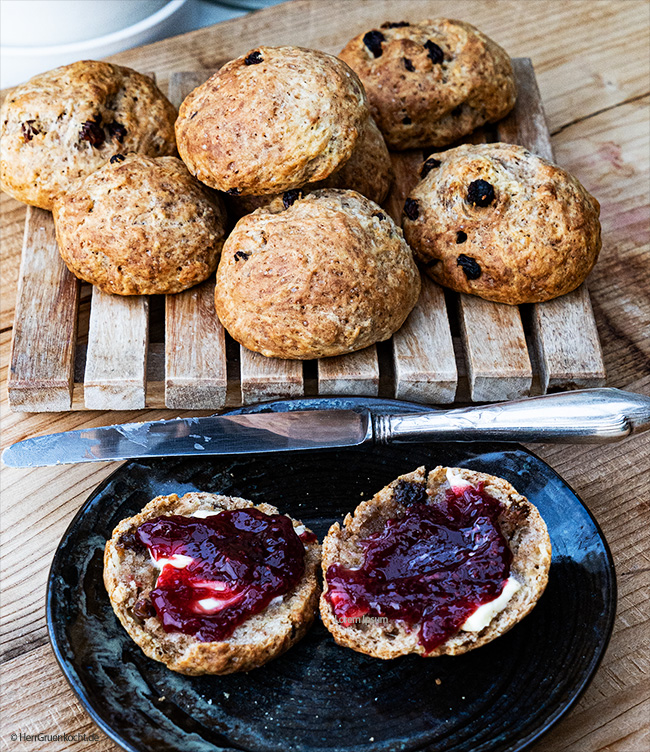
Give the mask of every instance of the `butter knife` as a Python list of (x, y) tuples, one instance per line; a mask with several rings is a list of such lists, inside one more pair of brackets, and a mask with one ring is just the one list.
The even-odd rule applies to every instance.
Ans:
[(83, 462), (124, 460), (131, 458), (252, 453), (358, 446), (367, 443), (384, 444), (395, 443), (463, 441), (599, 443), (615, 441), (650, 428), (650, 397), (611, 388), (588, 389), (492, 404), (405, 414), (373, 414), (368, 410), (311, 410), (224, 415), (126, 424), (72, 431), (30, 438), (7, 447), (2, 454), (3, 463), (13, 467), (30, 467)]

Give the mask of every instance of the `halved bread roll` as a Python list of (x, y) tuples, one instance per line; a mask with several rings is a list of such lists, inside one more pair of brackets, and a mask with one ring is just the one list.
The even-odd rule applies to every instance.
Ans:
[[(127, 632), (148, 657), (163, 662), (172, 670), (189, 675), (230, 673), (249, 670), (262, 665), (283, 653), (304, 636), (315, 617), (320, 589), (316, 574), (320, 559), (320, 548), (315, 535), (298, 521), (289, 519), (294, 531), (304, 546), (304, 573), (295, 586), (287, 592), (274, 597), (261, 612), (252, 614), (221, 640), (201, 641), (201, 630), (194, 635), (176, 631), (166, 631), (159, 615), (150, 598), (152, 591), (157, 588), (162, 573), (168, 566), (181, 567), (190, 565), (175, 553), (166, 560), (155, 560), (148, 546), (135, 534), (142, 525), (168, 516), (194, 517), (201, 520), (227, 510), (258, 510), (265, 515), (280, 515), (276, 508), (267, 504), (254, 505), (246, 499), (194, 492), (179, 498), (176, 494), (158, 497), (149, 502), (140, 513), (119, 523), (106, 545), (104, 560), (104, 581), (114, 611)], [(205, 606), (209, 622), (211, 608), (222, 607), (218, 599), (221, 583), (212, 583), (216, 590), (217, 599), (192, 601), (192, 608), (199, 611)], [(247, 562), (236, 560), (235, 567), (247, 566)], [(294, 552), (299, 543), (292, 542)]]
[[(429, 657), (464, 653), (499, 637), (530, 612), (546, 587), (551, 559), (551, 544), (545, 523), (534, 506), (504, 479), (467, 469), (438, 467), (427, 474), (424, 467), (396, 479), (368, 501), (362, 502), (343, 522), (334, 524), (323, 542), (322, 559), (324, 587), (319, 606), (323, 622), (339, 644), (374, 657), (387, 659), (411, 653)], [(481, 496), (487, 500), (486, 512), (468, 513), (466, 527), (453, 521), (447, 531), (443, 517), (455, 515)], [(429, 531), (430, 537), (418, 537), (417, 528), (410, 542), (399, 540), (399, 532), (409, 524), (409, 514), (421, 514), (426, 518), (422, 529)], [(461, 593), (482, 592), (478, 604), (464, 604), (442, 580), (457, 577)], [(490, 568), (489, 555), (503, 558), (495, 581), (486, 583), (481, 579)], [(371, 561), (381, 561), (381, 571), (372, 570), (366, 562), (370, 552)], [(461, 542), (457, 552), (444, 553), (451, 541)], [(406, 617), (398, 619), (400, 602)], [(411, 588), (410, 597), (401, 599), (406, 589)], [(430, 509), (415, 509), (423, 503)], [(413, 615), (425, 611), (419, 620)], [(491, 513), (494, 525), (487, 524)]]

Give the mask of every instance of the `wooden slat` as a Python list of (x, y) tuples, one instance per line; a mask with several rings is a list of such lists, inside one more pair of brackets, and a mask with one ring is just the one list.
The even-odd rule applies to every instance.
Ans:
[(509, 115), (497, 124), (497, 133), (500, 141), (521, 145), (547, 160), (553, 161), (553, 153), (551, 140), (532, 62), (529, 58), (516, 58), (512, 60), (517, 86), (517, 100), (515, 106)]
[[(447, 308), (443, 290), (423, 274), (423, 285), (419, 301), (402, 328), (393, 337), (393, 354), (396, 398), (427, 402), (448, 403), (453, 402), (457, 386), (457, 372)], [(390, 154), (396, 179), (384, 208), (401, 227), (401, 215), (405, 199), (419, 180), (419, 171), (423, 162), (423, 155), (420, 149)]]
[(359, 351), (341, 356), (318, 359), (318, 391), (320, 395), (342, 395), (377, 396), (379, 387), (379, 366), (376, 346), (373, 345)]
[(30, 206), (27, 211), (16, 306), (8, 384), (9, 401), (12, 409), (18, 411), (59, 411), (71, 408), (79, 294), (79, 282), (67, 269), (60, 257), (56, 241), (52, 213)]
[(474, 402), (507, 400), (528, 395), (532, 382), (532, 368), (528, 352), (525, 335), (520, 313), (518, 307), (491, 302), (475, 296), (459, 294), (459, 303), (462, 339), (466, 359), (471, 398)]
[(587, 288), (584, 284), (576, 290), (561, 297), (533, 307), (532, 322), (535, 347), (538, 353), (541, 387), (543, 391), (585, 388), (605, 385), (606, 379), (602, 350)]
[(240, 346), (241, 396), (243, 405), (270, 400), (301, 397), (304, 392), (303, 369), (301, 360), (284, 360), (266, 357)]
[[(167, 295), (165, 303), (165, 404), (167, 408), (182, 409), (220, 409), (225, 405), (227, 386), (225, 332), (216, 315), (214, 307), (214, 279), (175, 295)], [(190, 92), (209, 77), (210, 71), (174, 73), (170, 80), (169, 91), (170, 101), (177, 107)]]
[(379, 385), (379, 364), (376, 345), (372, 345), (362, 350), (345, 355), (321, 359), (317, 360), (318, 368), (318, 386), (319, 394), (342, 395), (377, 396)]
[(517, 307), (490, 302), (477, 297), (460, 294), (461, 333), (465, 351), (471, 398), (474, 402), (506, 400), (528, 395), (532, 382), (532, 371), (521, 318)]
[(84, 399), (87, 408), (100, 410), (141, 409), (145, 407), (146, 373), (148, 335), (148, 298), (144, 296), (120, 296), (107, 294), (95, 287), (92, 293), (86, 366), (84, 380)]
[(166, 296), (165, 322), (165, 404), (167, 408), (184, 409), (219, 409), (225, 406), (227, 383), (225, 332), (215, 313), (214, 302), (214, 280), (212, 279), (179, 294)]
[[(518, 307), (486, 301), (476, 296), (459, 294), (459, 303), (462, 341), (465, 353), (471, 400), (476, 402), (485, 401), (498, 401), (527, 396), (530, 392), (533, 375), (523, 325)], [(487, 140), (485, 132), (480, 128), (468, 137), (467, 142), (479, 144)]]
[[(549, 390), (603, 386), (607, 380), (600, 342), (587, 289), (584, 285), (572, 293), (545, 303), (535, 304), (532, 312), (533, 340), (540, 371), (540, 385), (543, 394)], [(512, 60), (518, 87), (518, 100), (512, 113), (498, 125), (498, 137), (502, 141), (520, 144), (544, 158), (553, 161), (553, 151), (542, 102), (533, 66), (529, 58), (520, 58)]]
[(441, 287), (427, 277), (423, 276), (420, 298), (404, 325), (393, 337), (393, 349), (396, 398), (423, 402), (445, 404), (453, 402), (456, 395), (458, 376), (447, 312), (444, 293)]

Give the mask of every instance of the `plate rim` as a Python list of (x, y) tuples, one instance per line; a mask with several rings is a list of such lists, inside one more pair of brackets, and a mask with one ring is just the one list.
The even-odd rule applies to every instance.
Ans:
[[(596, 654), (590, 664), (585, 677), (569, 699), (562, 703), (560, 707), (544, 719), (543, 725), (512, 745), (502, 748), (502, 752), (524, 752), (548, 733), (565, 717), (569, 714), (584, 694), (595, 676), (607, 651), (613, 631), (618, 608), (618, 587), (615, 563), (608, 541), (596, 517), (571, 485), (550, 465), (527, 447), (518, 443), (488, 442), (512, 449), (520, 450), (530, 455), (540, 462), (571, 491), (587, 514), (595, 528), (604, 549), (611, 590), (611, 601), (606, 605), (608, 618)], [(105, 735), (127, 752), (149, 752), (143, 748), (134, 746), (110, 726), (99, 714), (80, 680), (70, 669), (56, 639), (53, 612), (55, 571), (59, 562), (61, 548), (94, 499), (127, 465), (139, 462), (137, 457), (122, 462), (99, 484), (90, 493), (74, 516), (57, 544), (48, 573), (46, 588), (46, 620), (48, 639), (58, 665), (71, 689), (93, 721)], [(433, 412), (441, 408), (409, 401), (369, 397), (344, 396), (316, 397), (317, 396), (257, 403), (219, 412), (214, 415), (289, 411), (293, 409), (318, 409), (319, 404), (343, 403), (363, 408), (402, 407), (409, 411)], [(483, 442), (463, 442), (469, 445)], [(154, 461), (161, 458), (143, 458)], [(229, 752), (228, 748), (222, 748), (225, 752)]]

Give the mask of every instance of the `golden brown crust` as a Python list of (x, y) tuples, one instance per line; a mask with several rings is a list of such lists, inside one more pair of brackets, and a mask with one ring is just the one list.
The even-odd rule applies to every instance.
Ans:
[[(237, 627), (231, 636), (223, 642), (200, 642), (190, 635), (165, 632), (157, 617), (139, 618), (133, 614), (133, 606), (154, 588), (158, 573), (147, 552), (142, 553), (119, 545), (123, 536), (133, 533), (145, 521), (169, 514), (188, 516), (199, 510), (217, 511), (253, 507), (267, 514), (279, 514), (278, 509), (268, 504), (255, 505), (244, 499), (206, 493), (192, 492), (179, 498), (176, 494), (154, 498), (139, 514), (119, 522), (105, 548), (104, 563), (104, 582), (113, 608), (118, 618), (130, 636), (147, 656), (164, 663), (172, 670), (189, 675), (224, 674), (249, 670), (262, 665), (283, 653), (304, 636), (314, 619), (320, 590), (316, 574), (320, 560), (320, 545), (316, 543), (305, 544), (305, 574), (295, 590), (283, 597), (282, 603), (272, 603), (262, 612), (253, 616)], [(293, 519), (294, 528), (301, 528), (301, 523)]]
[[(582, 283), (596, 262), (601, 245), (598, 203), (572, 175), (517, 145), (497, 143), (461, 146), (428, 157), (439, 162), (414, 189), (407, 200), (403, 222), (405, 237), (429, 276), (446, 287), (497, 302), (516, 304), (546, 301), (572, 291)], [(484, 180), (494, 188), (494, 200), (487, 206), (476, 206), (468, 200), (469, 185), (476, 180)]]
[(417, 301), (420, 288), (419, 273), (400, 230), (380, 207), (355, 192), (327, 189), (309, 194), (285, 209), (282, 199), (241, 219), (226, 242), (217, 273), (215, 304), (220, 320), (235, 339), (246, 347), (270, 357), (301, 359), (332, 356), (354, 351), (390, 337), (402, 324)]
[(320, 602), (321, 618), (337, 643), (374, 657), (387, 659), (413, 653), (429, 657), (444, 655), (458, 655), (486, 644), (507, 631), (530, 612), (546, 587), (551, 560), (551, 545), (546, 526), (535, 506), (517, 492), (510, 483), (498, 477), (462, 468), (451, 468), (454, 472), (473, 485), (483, 482), (486, 492), (501, 502), (505, 509), (499, 518), (499, 524), (513, 554), (511, 574), (521, 585), (501, 612), (480, 632), (459, 632), (427, 655), (418, 638), (418, 630), (408, 630), (403, 622), (394, 620), (381, 624), (359, 622), (345, 627), (339, 622), (325, 596), (327, 589), (326, 573), (330, 565), (339, 562), (348, 567), (357, 567), (363, 563), (364, 554), (357, 542), (383, 529), (387, 519), (402, 517), (406, 508), (394, 497), (394, 489), (402, 480), (426, 485), (431, 504), (444, 495), (449, 487), (446, 467), (439, 466), (427, 474), (424, 467), (398, 478), (376, 494), (372, 499), (362, 502), (353, 513), (346, 516), (342, 527), (338, 522), (332, 526), (323, 542), (322, 561), (324, 588)]
[[(299, 189), (303, 195), (321, 188), (333, 188), (353, 190), (380, 205), (387, 196), (394, 176), (390, 155), (382, 135), (373, 119), (369, 116), (350, 158), (334, 172), (323, 180), (305, 185)], [(263, 196), (228, 196), (228, 205), (235, 217), (239, 218), (263, 206), (269, 205), (280, 194), (271, 194)]]
[(510, 58), (502, 48), (470, 24), (452, 19), (434, 19), (393, 27), (388, 24), (357, 36), (348, 43), (339, 56), (357, 72), (365, 87), (373, 116), (383, 133), (390, 148), (399, 150), (429, 146), (443, 146), (453, 142), (487, 122), (494, 122), (505, 116), (513, 107), (516, 97), (515, 81)]
[(190, 93), (181, 105), (176, 127), (179, 152), (192, 174), (211, 187), (241, 195), (273, 194), (324, 179), (349, 159), (368, 115), (365, 93), (357, 76), (345, 63), (323, 52), (296, 47), (260, 47), (228, 63), (205, 83)]
[(174, 122), (176, 117), (175, 109), (150, 78), (128, 68), (104, 62), (81, 61), (39, 75), (17, 88), (6, 98), (1, 111), (0, 142), (1, 146), (0, 179), (3, 190), (19, 200), (46, 209), (51, 209), (55, 196), (68, 188), (73, 181), (97, 170), (115, 154), (135, 152), (154, 157), (175, 154)]
[(150, 158), (133, 153), (119, 162), (109, 163), (92, 174), (75, 182), (69, 191), (56, 198), (53, 210), (58, 245), (63, 260), (73, 274), (109, 293), (127, 295), (176, 293), (205, 280), (216, 268), (225, 234), (225, 209), (219, 196), (193, 178), (179, 158), (172, 157)]

